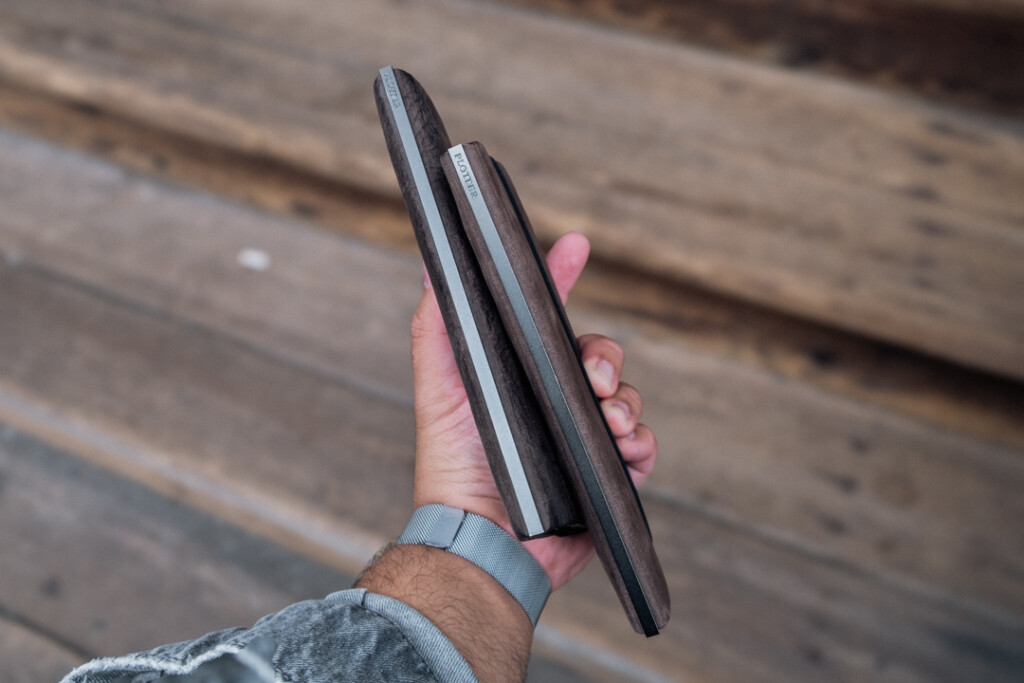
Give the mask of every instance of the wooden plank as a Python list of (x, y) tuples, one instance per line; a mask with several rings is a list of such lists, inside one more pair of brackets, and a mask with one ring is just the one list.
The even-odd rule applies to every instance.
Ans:
[[(395, 420), (375, 421), (369, 414), (389, 414), (388, 405), (363, 394), (364, 413), (332, 383), (181, 324), (110, 302), (24, 270), (5, 268), (2, 277), (0, 313), (12, 324), (0, 347), (4, 412), (29, 423), (14, 401), (45, 403), (54, 417), (41, 428), (76, 443), (85, 429), (109, 435), (107, 442), (136, 444), (135, 458), (120, 464), (125, 472), (160, 487), (151, 461), (169, 455), (180, 476), (162, 486), (199, 505), (209, 505), (208, 497), (244, 494), (251, 507), (237, 512), (250, 527), (264, 531), (288, 517), (321, 520), (318, 539), (309, 529), (295, 531), (290, 543), (311, 545), (329, 537), (320, 553), (342, 565), (353, 561), (344, 555), (350, 523), (383, 538), (400, 528), (410, 491), (393, 483), (408, 471), (389, 454), (400, 451), (408, 464), (412, 440), (394, 428)], [(1017, 660), (1012, 641), (999, 621), (872, 581), (859, 569), (850, 572), (767, 542), (744, 540), (745, 534), (693, 516), (678, 506), (649, 499), (648, 509), (677, 602), (680, 627), (646, 644), (617, 633), (614, 624), (629, 629), (608, 587), (601, 577), (575, 585), (551, 612), (548, 624), (564, 637), (583, 643), (599, 642), (606, 655), (669, 676), (688, 672), (714, 679), (748, 679), (756, 671), (783, 671), (787, 680), (821, 680), (849, 667), (855, 672), (872, 671), (878, 657), (928, 678), (934, 671), (969, 677), (979, 671), (995, 681)], [(951, 650), (942, 656), (940, 632), (977, 643), (980, 653), (997, 652), (1002, 659)], [(703, 595), (716, 606), (714, 614), (692, 613), (694, 595)], [(819, 611), (835, 619), (834, 629), (824, 629), (811, 617)], [(801, 655), (805, 641), (825, 654)], [(38, 535), (18, 533), (21, 543), (38, 543)], [(140, 533), (152, 547), (152, 532), (142, 523)], [(184, 593), (170, 586), (161, 594), (167, 599)], [(706, 641), (721, 647), (712, 654), (702, 650)], [(124, 458), (122, 449), (107, 456)]]
[(6, 615), (0, 615), (0, 659), (4, 664), (4, 678), (10, 683), (36, 683), (40, 681), (57, 681), (67, 672), (85, 660), (81, 655), (71, 651), (43, 635), (17, 621), (6, 618)]
[(656, 338), (675, 337), (684, 348), (761, 371), (886, 411), (920, 420), (928, 424), (1021, 451), (1024, 447), (1021, 417), (1024, 412), (1024, 395), (1018, 382), (977, 372), (885, 344), (711, 295), (692, 288), (667, 288), (663, 282), (636, 276), (604, 261), (592, 261), (573, 295), (582, 308), (599, 311), (632, 330), (631, 334)]
[[(170, 190), (109, 165), (0, 132), (0, 139), (8, 153), (0, 162), (0, 193), (5, 197), (2, 248), (15, 259), (23, 258), (89, 284), (120, 293), (155, 309), (166, 309), (256, 344), (274, 348), (322, 370), (344, 368), (345, 381), (379, 394), (411, 400), (408, 327), (423, 277), (410, 256), (394, 255), (319, 231), (295, 221), (283, 223), (273, 217), (230, 205), (208, 195)], [(257, 250), (270, 258), (266, 270), (249, 269), (238, 260), (245, 250)], [(394, 290), (409, 292), (409, 296), (395, 300)], [(308, 325), (316, 324), (317, 334), (308, 334)]]
[[(601, 652), (639, 680), (816, 680), (841, 678), (888, 680), (1012, 680), (1022, 663), (1020, 625), (1008, 626), (885, 586), (829, 562), (821, 562), (694, 515), (659, 500), (647, 502), (677, 605), (674, 625), (655, 640), (639, 641), (632, 635), (598, 567), (554, 598), (542, 623), (555, 634), (539, 633), (542, 652), (572, 642), (576, 651)], [(62, 599), (40, 598), (30, 590), (11, 590), (18, 609), (35, 613), (40, 622), (81, 638), (85, 647), (119, 651), (200, 632), (212, 626), (248, 623), (250, 612), (272, 607), (262, 601), (293, 599), (286, 591), (316, 591), (310, 583), (325, 581), (327, 591), (339, 581), (331, 571), (320, 580), (292, 556), (211, 519), (57, 452), (7, 428), (0, 449), (6, 484), (2, 499), (5, 526), (15, 520), (21, 528), (6, 527), (2, 554), (6, 587), (55, 585)], [(234, 615), (223, 600), (234, 595), (247, 596)], [(165, 614), (168, 624), (152, 618), (139, 625), (140, 600), (145, 614)], [(118, 569), (118, 582), (97, 580), (96, 571), (109, 578), (112, 566)], [(73, 569), (57, 559), (75, 555)], [(395, 504), (380, 496), (376, 509)], [(45, 503), (53, 497), (65, 502), (60, 507)], [(260, 502), (272, 508), (276, 500), (264, 497)], [(51, 568), (46, 577), (39, 577), (38, 567)], [(125, 562), (111, 565), (124, 552)]]
[(37, 91), (21, 88), (0, 80), (0, 126), (113, 161), (123, 167), (234, 199), (272, 211), (299, 217), (305, 221), (411, 254), (419, 253), (401, 197), (378, 195), (360, 191), (304, 169), (266, 157), (247, 154), (240, 150), (206, 144), (190, 137), (151, 127), (89, 106), (50, 97)]
[(251, 624), (258, 618), (298, 600), (322, 596), (351, 584), (352, 578), (290, 552), (214, 518), (154, 494), (151, 490), (97, 469), (5, 425), (0, 433), (0, 468), (5, 486), (0, 501), (0, 564), (4, 580), (0, 588), (0, 599), (11, 611), (30, 616), (33, 623), (84, 653), (120, 654), (193, 637), (216, 629)]
[[(265, 523), (298, 527), (307, 522), (311, 528), (295, 542), (315, 540), (317, 528), (341, 520), (358, 528), (382, 530), (382, 534), (366, 541), (357, 539), (341, 551), (349, 555), (348, 571), (357, 571), (388, 536), (398, 534), (408, 517), (409, 507), (378, 502), (412, 500), (412, 414), (408, 403), (399, 403), (284, 360), (279, 361), (202, 328), (154, 313), (145, 314), (127, 301), (125, 306), (67, 285), (44, 286), (49, 276), (20, 268), (3, 267), (2, 309), (5, 322), (0, 348), (11, 354), (2, 364), (1, 385), (13, 409), (44, 426), (55, 419), (89, 426), (83, 438), (106, 464), (160, 488), (162, 479), (186, 472), (172, 487), (191, 488), (189, 476), (219, 483), (206, 493), (226, 507), (245, 505), (250, 496), (274, 501)], [(112, 442), (87, 436), (97, 431)]]
[[(668, 457), (661, 460), (651, 489), (699, 502), (706, 513), (746, 525), (757, 519), (771, 520), (769, 524), (754, 524), (763, 534), (815, 553), (821, 552), (879, 574), (879, 579), (962, 605), (975, 600), (1001, 612), (1024, 615), (1024, 530), (1015, 520), (1024, 518), (1024, 499), (1012, 492), (1024, 487), (1024, 464), (1018, 451), (989, 447), (978, 441), (766, 375), (752, 375), (744, 368), (688, 353), (672, 342), (632, 339), (629, 379), (645, 389), (651, 425), (679, 425), (658, 432)], [(1014, 549), (1003, 552), (997, 549), (1007, 542)]]
[(838, 74), (861, 81), (1016, 116), (1024, 113), (1024, 6), (1017, 0), (845, 0), (825, 3), (818, 0), (693, 0), (685, 3), (660, 0), (634, 0), (627, 3), (604, 0), (510, 0), (514, 4), (696, 44), (784, 66)]
[[(739, 64), (693, 51), (535, 17), (498, 6), (441, 1), (408, 5), (349, 3), (343, 9), (311, 0), (283, 5), (177, 4), (175, 8), (110, 0), (89, 6), (13, 2), (4, 7), (0, 68), (6, 77), (215, 143), (274, 157), (375, 193), (395, 191), (366, 90), (376, 67), (387, 62), (411, 64), (434, 95), (456, 139), (479, 137), (508, 164), (543, 236), (578, 227), (592, 235), (598, 253), (646, 270), (1016, 377), (1024, 375), (1020, 278), (1024, 142), (1016, 124), (973, 117), (822, 80)], [(517, 60), (492, 61), (505, 54), (517, 54)]]
[[(671, 334), (692, 348), (758, 368), (990, 441), (1024, 451), (1024, 394), (1015, 382), (988, 376), (834, 330), (623, 268), (616, 263), (594, 257), (572, 297), (582, 307), (611, 312), (654, 335)], [(325, 228), (415, 256), (418, 252), (405, 208), (387, 198), (355, 194), (340, 185), (302, 171), (219, 148), (214, 148), (103, 113), (0, 84), (0, 121), (26, 133), (91, 153), (145, 174), (225, 195), (272, 211), (294, 215)], [(41, 186), (53, 171), (40, 158), (7, 148), (5, 174), (29, 187)], [(99, 265), (107, 251), (98, 250), (88, 231), (68, 231), (57, 236), (63, 254), (85, 250), (85, 258)], [(28, 252), (37, 263), (53, 263), (52, 241), (43, 236), (44, 245), (30, 240), (41, 238), (35, 225), (26, 225), (27, 241), (7, 248)], [(132, 277), (157, 279), (168, 292), (179, 285), (177, 277), (158, 260), (145, 262)], [(143, 264), (141, 255), (93, 270), (74, 268), (76, 276), (96, 284), (131, 264)], [(33, 195), (31, 189), (9, 187), (8, 205)], [(307, 326), (305, 336), (334, 338), (338, 329), (314, 332)], [(331, 368), (311, 353), (303, 359), (320, 367)], [(159, 299), (173, 308), (175, 297), (167, 292)], [(204, 317), (204, 323), (216, 326), (223, 316)], [(235, 297), (236, 304), (250, 301), (245, 297)], [(78, 203), (68, 213), (81, 214)], [(182, 236), (183, 240), (199, 239), (199, 235)]]
[[(407, 353), (407, 323), (420, 271), (415, 262), (195, 194), (156, 185), (82, 157), (8, 136), (2, 159), (25, 163), (0, 173), (0, 193), (8, 210), (0, 221), (0, 246), (14, 261), (4, 302), (5, 319), (20, 322), (0, 337), (3, 384), (14, 395), (42, 401), (53, 411), (66, 412), (210, 479), (237, 468), (236, 457), (256, 461), (231, 483), (236, 496), (266, 496), (295, 520), (314, 520), (320, 527), (349, 519), (356, 528), (385, 523), (386, 535), (397, 533), (406, 513), (395, 506), (373, 513), (373, 491), (386, 490), (399, 501), (410, 486), (412, 442)], [(1024, 477), (1018, 451), (947, 431), (695, 349), (667, 328), (574, 308), (577, 330), (602, 330), (624, 341), (630, 358), (626, 377), (645, 389), (648, 419), (662, 439), (662, 462), (651, 484), (658, 495), (810, 552), (858, 567), (889, 583), (977, 609), (1019, 615), (1024, 611), (1019, 530), (1011, 522), (1021, 514), (1018, 492)], [(241, 268), (233, 258), (242, 245), (257, 244), (271, 255), (271, 268), (257, 273)], [(61, 203), (32, 196), (45, 176), (61, 186)], [(351, 465), (337, 455), (338, 442), (375, 455)], [(129, 307), (93, 315), (88, 292)], [(350, 562), (358, 566), (374, 548), (368, 541)], [(71, 279), (61, 287), (38, 284), (54, 277)], [(319, 514), (309, 501), (330, 500)]]
[[(679, 680), (724, 681), (822, 681), (826, 680), (915, 681), (1017, 680), (1024, 664), (1024, 631), (1020, 624), (1000, 625), (894, 591), (830, 563), (817, 562), (752, 537), (731, 532), (703, 518), (666, 512), (661, 501), (649, 500), (646, 505), (667, 571), (673, 599), (673, 621), (663, 635), (635, 648), (635, 660)], [(609, 609), (609, 601), (579, 600), (579, 595), (604, 594), (606, 580), (596, 567), (589, 567), (570, 591), (555, 595), (546, 618), (572, 635), (590, 639), (597, 651), (615, 649), (629, 642), (628, 634)]]
[[(0, 570), (5, 578), (0, 587), (0, 661), (4, 662), (4, 680), (16, 683), (59, 680), (68, 670), (94, 656), (116, 655), (197, 636), (216, 629), (250, 624), (260, 617), (295, 601), (319, 597), (350, 585), (355, 579), (207, 515), (156, 494), (151, 490), (88, 464), (0, 423), (0, 540)], [(533, 656), (527, 681), (590, 680), (584, 674), (540, 656)], [(22, 614), (13, 614), (8, 606), (15, 606)]]

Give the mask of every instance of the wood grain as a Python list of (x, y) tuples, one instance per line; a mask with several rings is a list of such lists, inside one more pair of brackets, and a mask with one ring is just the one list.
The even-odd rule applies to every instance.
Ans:
[[(5, 4), (0, 68), (6, 77), (205, 140), (288, 161), (374, 192), (394, 192), (365, 93), (376, 67), (383, 63), (414, 64), (459, 136), (483, 138), (519, 180), (542, 238), (578, 227), (594, 238), (596, 252), (644, 270), (990, 370), (1021, 378), (1020, 254), (1022, 142), (1019, 126), (816, 79), (741, 64), (688, 50), (539, 18), (493, 5), (352, 3), (344, 11), (315, 1), (255, 6), (177, 4), (173, 11), (151, 4), (103, 2), (84, 7), (16, 1)], [(518, 55), (492, 66), (487, 55)]]
[[(376, 451), (397, 438), (393, 426), (377, 425), (374, 439), (355, 442), (343, 435), (315, 438), (339, 419), (330, 387), (320, 384), (318, 404), (303, 394), (302, 371), (277, 374), (274, 362), (228, 344), (226, 354), (214, 336), (197, 334), (189, 325), (154, 322), (149, 314), (25, 272), (3, 279), (4, 319), (37, 342), (43, 333), (31, 325), (34, 316), (54, 338), (74, 340), (55, 368), (51, 348), (24, 349), (15, 357), (10, 346), (22, 348), (5, 330), (1, 374), (5, 413), (10, 413), (12, 394), (61, 410), (50, 430), (73, 442), (84, 426), (108, 435), (117, 443), (133, 442), (157, 455), (172, 455), (177, 472), (191, 473), (164, 486), (176, 499), (202, 506), (204, 491), (194, 489), (196, 480), (211, 481), (228, 493), (242, 486), (253, 506), (236, 513), (246, 527), (263, 533), (277, 519), (303, 507), (311, 520), (324, 508), (340, 517), (322, 526), (322, 535), (343, 538), (352, 519), (366, 532), (385, 537), (401, 525), (390, 520), (410, 494), (386, 487), (396, 469), (384, 466)], [(917, 677), (933, 680), (1010, 680), (1020, 662), (1019, 620), (999, 619), (877, 581), (862, 570), (800, 552), (654, 497), (644, 501), (678, 607), (675, 626), (641, 647), (631, 636), (603, 574), (594, 572), (556, 596), (541, 622), (563, 639), (595, 647), (620, 667), (633, 667), (633, 675), (683, 676), (719, 680), (772, 678), (780, 671), (794, 681), (840, 677)], [(178, 544), (181, 532), (157, 532), (147, 518), (129, 514), (125, 520), (147, 539), (122, 534), (119, 523), (105, 526), (113, 538), (131, 539), (143, 557), (164, 549), (199, 568), (207, 565)], [(36, 566), (52, 566), (48, 553), (70, 551), (66, 541), (21, 529), (11, 535), (40, 554), (3, 553), (4, 561), (31, 562), (21, 569), (37, 582)], [(136, 607), (124, 601), (120, 612), (106, 604), (107, 628), (85, 640), (87, 647), (105, 648), (100, 641), (116, 626), (124, 639), (145, 635), (131, 630)], [(160, 595), (181, 605), (180, 595), (206, 595), (187, 573), (180, 575), (183, 586), (163, 579), (163, 571), (144, 570), (142, 579), (161, 582)], [(216, 585), (237, 580), (247, 595), (262, 590), (228, 570), (219, 568), (199, 577)], [(6, 489), (31, 494), (54, 478), (49, 471), (30, 485), (18, 482)], [(330, 542), (321, 553), (335, 567), (352, 562)], [(149, 492), (140, 492), (156, 521), (169, 515)], [(189, 618), (217, 626), (227, 619), (197, 612), (188, 604)], [(287, 452), (288, 471), (267, 469), (265, 453), (278, 458)], [(369, 491), (357, 516), (343, 510), (361, 490)], [(157, 382), (140, 362), (175, 370)], [(144, 459), (123, 467), (133, 478), (146, 477)], [(69, 607), (36, 610), (49, 624)], [(265, 392), (295, 387), (268, 405)], [(331, 487), (333, 493), (308, 489), (307, 479)], [(235, 572), (250, 572), (255, 564), (247, 559), (237, 563)], [(109, 570), (106, 555), (85, 565)], [(81, 465), (75, 465), (68, 480), (82, 480)], [(7, 297), (24, 302), (21, 312), (13, 311)], [(251, 437), (252, 425), (269, 423), (262, 433)], [(131, 349), (144, 342), (150, 349), (140, 356)], [(73, 516), (86, 524), (97, 517), (84, 513)], [(208, 516), (199, 515), (196, 524), (208, 529)], [(369, 471), (359, 471), (364, 459), (376, 465)], [(162, 399), (155, 417), (150, 397)], [(89, 599), (102, 597), (90, 582)], [(211, 402), (217, 392), (232, 401)], [(287, 419), (301, 409), (303, 422)], [(106, 330), (108, 341), (98, 344), (100, 330)], [(69, 624), (78, 632), (91, 622)]]
[[(1011, 448), (1024, 449), (1024, 395), (1017, 382), (990, 375), (735, 300), (629, 268), (612, 259), (593, 257), (573, 292), (573, 303), (629, 322), (627, 326), (658, 337), (670, 334), (690, 348), (796, 381)], [(280, 214), (296, 217), (346, 237), (354, 237), (410, 256), (419, 252), (402, 201), (358, 191), (295, 167), (234, 151), (202, 145), (193, 139), (150, 128), (93, 108), (79, 106), (0, 83), (0, 121), (13, 129), (100, 157), (146, 176), (202, 189)], [(333, 366), (328, 357), (338, 352), (310, 339), (298, 350), (304, 361), (325, 368)], [(390, 311), (403, 316), (409, 312), (361, 287), (358, 297), (383, 315)], [(90, 242), (75, 242), (81, 233), (63, 233), (60, 238), (68, 250), (90, 249)], [(169, 290), (176, 281), (163, 278), (159, 260), (144, 269)], [(339, 344), (347, 328), (333, 323), (326, 333)], [(288, 303), (288, 310), (302, 310), (305, 297)], [(234, 306), (251, 307), (252, 301), (236, 296)], [(173, 309), (176, 298), (169, 294), (160, 299)], [(259, 297), (272, 296), (276, 288), (263, 288)], [(335, 322), (329, 311), (319, 311), (318, 317)], [(216, 326), (221, 317), (213, 315), (205, 321)], [(236, 311), (231, 319), (255, 315)], [(377, 368), (371, 382), (387, 369)], [(272, 254), (287, 245), (275, 243)], [(344, 267), (359, 268), (359, 260)], [(392, 390), (406, 391), (401, 383)], [(264, 233), (259, 241), (272, 239)]]
[[(596, 243), (595, 267), (577, 289), (574, 323), (621, 339), (627, 350), (626, 380), (641, 386), (663, 454), (644, 499), (678, 610), (664, 636), (638, 646), (597, 566), (552, 600), (537, 635), (538, 649), (564, 664), (562, 679), (584, 667), (597, 680), (1015, 680), (1024, 666), (1024, 559), (1020, 372), (1021, 131), (1018, 123), (710, 56), (681, 47), (491, 5), (442, 0), (408, 3), (296, 3), (25, 2), (10, 0), (0, 10), (0, 118), (145, 170), (330, 226), (332, 234), (4, 133), (0, 140), (0, 418), (62, 446), (68, 456), (15, 429), (2, 429), (0, 486), (0, 642), (43, 652), (129, 649), (137, 607), (158, 590), (169, 622), (205, 632), (226, 614), (248, 620), (254, 596), (285, 601), (311, 576), (349, 574), (404, 523), (410, 476), (412, 427), (407, 334), (421, 273), (368, 100), (368, 82), (382, 63), (406, 64), (431, 86), (458, 138), (478, 137), (509, 162), (546, 242), (575, 224)], [(112, 575), (144, 598), (110, 609)], [(264, 271), (241, 264), (244, 249), (270, 256)], [(160, 643), (172, 638), (148, 622), (144, 631)], [(85, 568), (63, 573), (70, 550)], [(39, 504), (56, 492), (67, 507)], [(184, 616), (180, 597), (199, 596)]]
[(84, 661), (81, 655), (70, 651), (58, 643), (16, 621), (0, 617), (0, 661), (4, 661), (5, 679), (11, 683), (37, 683), (41, 681), (58, 681), (71, 669)]
[(768, 0), (691, 0), (685, 3), (662, 0), (631, 0), (625, 3), (608, 0), (510, 0), (515, 4), (596, 22), (619, 29), (628, 29), (699, 45), (791, 68), (817, 71), (960, 104), (1020, 117), (1024, 112), (1024, 7), (1016, 0), (842, 0), (838, 2)]
[[(218, 629), (252, 624), (257, 618), (301, 599), (318, 598), (353, 583), (353, 575), (341, 573), (174, 500), (164, 497), (149, 489), (82, 462), (79, 458), (0, 423), (0, 536), (5, 546), (0, 561), (5, 580), (0, 586), (0, 657), (5, 664), (4, 680), (16, 683), (56, 681), (75, 666), (95, 656), (116, 655), (200, 635)], [(581, 672), (536, 654), (531, 660), (527, 680), (531, 683), (564, 680), (593, 680)], [(42, 504), (38, 501), (57, 496), (61, 505)]]
[[(407, 330), (422, 271), (415, 261), (211, 198), (123, 174), (110, 166), (7, 135), (0, 160), (3, 215), (0, 219), (0, 247), (17, 272), (52, 278), (156, 318), (154, 323), (104, 314), (92, 322), (81, 297), (45, 304), (6, 285), (4, 344), (6, 387), (137, 442), (184, 459), (181, 467), (211, 473), (234, 470), (230, 458), (246, 455), (268, 464), (265, 496), (293, 509), (324, 497), (327, 512), (363, 523), (374, 515), (360, 506), (369, 494), (345, 476), (374, 477), (371, 463), (338, 461), (332, 438), (366, 449), (391, 468), (383, 486), (398, 492), (410, 485), (411, 425)], [(976, 611), (1020, 614), (1024, 607), (1013, 521), (1021, 478), (1019, 451), (939, 428), (927, 422), (801, 382), (797, 378), (700, 349), (669, 327), (580, 308), (570, 311), (579, 330), (599, 330), (623, 341), (629, 358), (625, 378), (645, 391), (646, 418), (661, 439), (662, 457), (651, 484), (656, 495), (796, 549), (859, 569), (883, 581)], [(272, 266), (263, 272), (248, 271), (234, 259), (243, 246), (258, 246), (271, 254)], [(278, 462), (277, 452), (307, 454), (312, 459), (294, 468)], [(405, 522), (400, 509), (380, 511), (392, 534)], [(227, 390), (254, 382), (263, 387), (239, 399)], [(174, 381), (180, 387), (150, 398), (147, 388)], [(129, 343), (117, 331), (135, 326), (142, 338)], [(124, 358), (97, 365), (86, 351), (105, 348), (99, 358)], [(335, 475), (310, 479), (308, 473), (325, 468)], [(46, 182), (59, 183), (62, 193), (46, 193)], [(390, 436), (382, 442), (375, 425), (386, 425)], [(262, 474), (250, 467), (257, 488)], [(354, 426), (334, 418), (351, 415)], [(106, 376), (112, 366), (125, 375)]]
[[(858, 573), (828, 562), (818, 562), (748, 535), (734, 533), (700, 516), (668, 514), (660, 500), (648, 498), (644, 503), (662, 554), (673, 599), (673, 621), (660, 637), (648, 640), (632, 654), (635, 661), (673, 680), (732, 681), (824, 680), (915, 681), (1016, 680), (1024, 663), (1020, 623), (997, 624), (882, 586)], [(550, 624), (593, 643), (596, 652), (618, 648), (632, 636), (624, 624), (619, 629), (605, 612), (613, 605), (599, 601), (579, 601), (579, 595), (602, 590), (603, 574), (591, 566), (570, 590), (553, 596), (546, 618)]]
[[(853, 565), (879, 572), (878, 579), (966, 607), (968, 602), (1007, 615), (1024, 613), (1024, 554), (1017, 550), (1024, 538), (1016, 520), (1024, 511), (1020, 497), (1010, 492), (1024, 485), (1020, 451), (999, 447), (814, 390), (794, 382), (746, 370), (666, 341), (631, 339), (627, 380), (645, 388), (645, 420), (655, 428), (663, 454), (651, 482), (652, 491), (672, 492), (720, 520), (753, 526), (777, 541), (816, 554), (822, 550)], [(616, 339), (628, 334), (622, 327), (604, 326)], [(934, 590), (940, 585), (958, 586), (941, 596)], [(581, 328), (591, 328), (586, 316), (577, 315)]]
[[(288, 541), (316, 556), (317, 529), (340, 519), (352, 527), (386, 530), (369, 542), (356, 537), (347, 548), (346, 571), (357, 572), (385, 539), (400, 532), (411, 511), (412, 477), (412, 416), (410, 408), (258, 352), (190, 324), (103, 300), (69, 285), (37, 288), (48, 279), (44, 274), (3, 267), (4, 317), (14, 329), (4, 331), (0, 345), (10, 356), (4, 364), (0, 385), (16, 406), (28, 401), (22, 415), (55, 415), (91, 426), (82, 439), (95, 444), (105, 465), (159, 487), (162, 479), (184, 473), (177, 487), (197, 488), (198, 504), (214, 508), (239, 506), (265, 524), (276, 539), (292, 534)], [(248, 509), (251, 496), (275, 502), (263, 512)], [(61, 334), (46, 334), (55, 330), (51, 315), (63, 318)], [(35, 352), (26, 345), (38, 335)], [(408, 501), (403, 506), (383, 501)], [(53, 417), (39, 419), (44, 427)]]
[(4, 552), (0, 556), (4, 578), (0, 601), (14, 612), (30, 616), (32, 623), (80, 651), (96, 655), (125, 653), (197, 636), (217, 629), (252, 624), (258, 618), (300, 599), (320, 597), (349, 585), (353, 579), (208, 516), (157, 495), (149, 489), (111, 475), (5, 425), (0, 436), (0, 467), (5, 485), (0, 500)]

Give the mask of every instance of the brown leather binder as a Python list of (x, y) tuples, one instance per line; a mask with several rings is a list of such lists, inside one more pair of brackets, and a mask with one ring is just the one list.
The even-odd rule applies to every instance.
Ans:
[(375, 86), (379, 113), (393, 163), (429, 274), (432, 280), (490, 464), (515, 531), (522, 538), (589, 530), (601, 561), (636, 632), (655, 635), (669, 620), (670, 604), (667, 587), (639, 499), (583, 369), (574, 336), (535, 241), (529, 222), (506, 172), (478, 142), (451, 147), (441, 120), (422, 87), (409, 74), (389, 67), (382, 70)]

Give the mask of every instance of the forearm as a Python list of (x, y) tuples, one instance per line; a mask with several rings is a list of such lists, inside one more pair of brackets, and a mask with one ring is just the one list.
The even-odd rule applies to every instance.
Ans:
[(523, 681), (526, 672), (533, 632), (529, 618), (516, 600), (490, 575), (461, 557), (437, 548), (411, 544), (390, 546), (366, 569), (356, 586), (400, 600), (430, 619), (448, 638), (464, 657), (482, 682)]

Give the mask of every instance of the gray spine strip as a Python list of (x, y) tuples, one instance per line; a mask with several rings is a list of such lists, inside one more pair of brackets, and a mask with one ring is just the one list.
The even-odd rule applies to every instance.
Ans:
[(658, 631), (641, 583), (612, 516), (609, 504), (594, 477), (590, 458), (569, 408), (567, 400), (526, 299), (485, 200), (475, 188), (479, 187), (471, 165), (467, 159), (462, 144), (449, 149), (449, 155), (455, 164), (474, 215), (518, 322), (523, 331), (531, 356), (538, 367), (546, 392), (551, 399), (558, 420), (576, 463), (585, 481), (592, 480), (587, 492), (594, 506), (626, 587), (647, 635), (652, 635)]
[(455, 309), (485, 401), (527, 530), (529, 535), (539, 535), (544, 531), (534, 499), (493, 377), (472, 311), (455, 262), (416, 141), (392, 67), (385, 67), (380, 73), (417, 190), (453, 301)]

